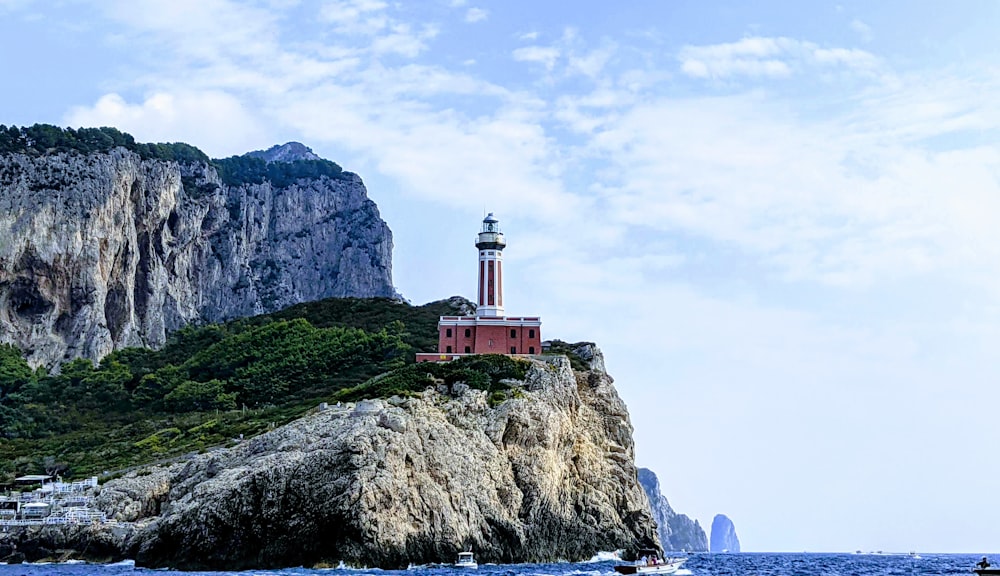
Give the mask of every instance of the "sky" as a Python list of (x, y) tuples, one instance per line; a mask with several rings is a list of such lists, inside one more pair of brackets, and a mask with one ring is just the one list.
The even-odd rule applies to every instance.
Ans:
[(1000, 86), (1000, 3), (984, 0), (932, 1), (671, 0), (619, 2), (309, 0), (0, 0), (0, 124), (119, 127), (142, 141), (185, 141), (219, 158), (297, 140), (360, 176), (394, 234), (394, 283), (415, 304), (475, 291), (477, 252), (473, 245), (484, 211), (495, 212), (507, 237), (505, 303), (510, 315), (542, 315), (544, 338), (598, 342), (635, 426), (637, 463), (656, 472), (672, 506), (709, 527), (717, 512), (732, 518), (745, 551), (1000, 551), (996, 409), (1000, 399)]

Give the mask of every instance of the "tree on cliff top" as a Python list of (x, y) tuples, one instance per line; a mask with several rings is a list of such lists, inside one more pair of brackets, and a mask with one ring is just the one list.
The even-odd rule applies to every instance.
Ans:
[(0, 153), (18, 153), (36, 156), (54, 153), (77, 153), (81, 154), (104, 153), (119, 147), (134, 152), (146, 160), (152, 159), (185, 163), (210, 163), (218, 172), (221, 179), (230, 186), (268, 182), (278, 188), (286, 187), (301, 179), (315, 179), (325, 177), (333, 179), (344, 179), (349, 177), (337, 163), (325, 159), (298, 160), (287, 162), (268, 162), (261, 158), (247, 155), (212, 160), (198, 148), (184, 143), (137, 143), (133, 136), (111, 127), (72, 129), (46, 124), (37, 124), (23, 128), (0, 125)]
[(169, 143), (149, 144), (137, 143), (133, 137), (112, 127), (90, 128), (62, 128), (47, 124), (36, 124), (25, 128), (0, 126), (0, 153), (20, 153), (35, 156), (53, 153), (62, 153), (73, 152), (83, 154), (107, 152), (117, 147), (121, 147), (138, 154), (144, 159), (155, 159), (185, 163), (196, 162), (209, 163), (209, 157), (196, 147), (183, 143)]

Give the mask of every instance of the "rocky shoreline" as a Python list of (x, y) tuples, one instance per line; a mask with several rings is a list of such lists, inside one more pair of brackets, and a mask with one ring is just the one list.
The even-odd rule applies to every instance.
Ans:
[(590, 371), (574, 372), (564, 355), (531, 361), (524, 381), (513, 383), (515, 392), (504, 402), (491, 406), (484, 392), (459, 384), (432, 387), (416, 397), (364, 401), (320, 410), (232, 448), (201, 455), (185, 462), (135, 471), (103, 485), (94, 504), (116, 522), (101, 525), (16, 528), (0, 535), (0, 560), (76, 559), (105, 562), (131, 558), (140, 566), (200, 570), (228, 570), (347, 564), (398, 568), (413, 563), (451, 562), (459, 550), (472, 548), (481, 562), (511, 563), (587, 560), (600, 550), (658, 546), (656, 527), (636, 471), (629, 413), (604, 369), (600, 351), (590, 348)]

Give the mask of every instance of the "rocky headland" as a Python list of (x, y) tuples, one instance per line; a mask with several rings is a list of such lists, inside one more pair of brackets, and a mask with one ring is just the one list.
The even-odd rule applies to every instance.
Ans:
[(737, 536), (733, 522), (724, 514), (719, 514), (714, 517), (711, 529), (710, 551), (714, 553), (737, 553), (741, 552), (739, 540)]
[(697, 520), (693, 520), (686, 515), (675, 512), (662, 492), (658, 478), (651, 470), (644, 468), (638, 468), (638, 479), (649, 500), (652, 514), (657, 524), (659, 538), (664, 551), (704, 552), (709, 550), (707, 536)]
[[(52, 367), (65, 360), (82, 357), (96, 361), (116, 349), (129, 346), (159, 347), (170, 332), (192, 323), (214, 322), (278, 310), (292, 304), (330, 297), (395, 296), (391, 275), (392, 235), (358, 176), (348, 172), (276, 181), (266, 177), (226, 184), (214, 162), (149, 159), (124, 147), (95, 152), (0, 153), (0, 343), (10, 343), (23, 350), (31, 364)], [(252, 155), (265, 162), (323, 162), (303, 145), (292, 143)]]
[(341, 561), (362, 566), (404, 567), (409, 563), (452, 562), (457, 551), (472, 548), (480, 562), (541, 562), (588, 559), (599, 550), (657, 547), (656, 528), (634, 466), (632, 431), (628, 413), (596, 348), (589, 348), (589, 370), (574, 371), (565, 355), (530, 361), (524, 381), (514, 382), (506, 401), (492, 403), (485, 393), (459, 383), (436, 385), (415, 396), (370, 400), (319, 409), (299, 420), (229, 448), (195, 456), (184, 462), (139, 470), (102, 485), (96, 505), (118, 523), (80, 528), (56, 527), (0, 534), (0, 549), (25, 557), (75, 557), (103, 560), (134, 558), (139, 566), (226, 570), (259, 567), (334, 565)]
[[(396, 297), (391, 278), (392, 236), (359, 178), (297, 143), (214, 161), (185, 144), (140, 144), (112, 128), (70, 130), (40, 125), (25, 129), (0, 127), (0, 342), (22, 350), (30, 365), (12, 348), (0, 347), (6, 368), (3, 434), (29, 443), (23, 466), (65, 452), (60, 434), (73, 433), (87, 462), (113, 453), (116, 462), (149, 462), (155, 454), (187, 454), (137, 469), (98, 486), (91, 504), (111, 522), (75, 525), (67, 515), (48, 518), (65, 524), (7, 525), (0, 535), (0, 561), (135, 559), (138, 566), (220, 570), (339, 564), (400, 568), (412, 563), (453, 562), (457, 551), (472, 549), (480, 562), (542, 562), (587, 560), (600, 550), (659, 548), (660, 542), (647, 497), (637, 479), (631, 422), (596, 345), (558, 343), (559, 353), (532, 360), (492, 357), (518, 369), (497, 377), (455, 364), (443, 372), (404, 362), (405, 351), (436, 340), (435, 320), (374, 302), (354, 302), (342, 309), (371, 315), (339, 322), (319, 300), (331, 297)], [(237, 401), (263, 413), (281, 408), (301, 415), (305, 399), (340, 398), (282, 426), (240, 420)], [(161, 348), (171, 333), (187, 326), (193, 341), (170, 339), (177, 357), (161, 358), (151, 351), (127, 351), (106, 365), (64, 361), (81, 357), (95, 362), (124, 347)], [(287, 309), (300, 303), (291, 319), (269, 318), (237, 328), (205, 324)], [(276, 393), (292, 370), (303, 388)], [(249, 426), (247, 436), (224, 433), (222, 426)], [(283, 335), (280, 348), (263, 334)], [(120, 422), (124, 433), (100, 425)], [(453, 298), (451, 310), (470, 307)]]

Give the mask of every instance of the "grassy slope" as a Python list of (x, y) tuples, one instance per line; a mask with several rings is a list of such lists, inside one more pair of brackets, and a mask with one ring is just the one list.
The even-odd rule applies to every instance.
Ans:
[[(123, 387), (133, 400), (121, 409), (86, 406), (79, 399), (104, 376), (100, 368), (61, 397), (49, 398), (38, 392), (33, 404), (20, 405), (25, 418), (36, 426), (31, 433), (11, 434), (0, 440), (0, 477), (56, 470), (78, 477), (115, 470), (231, 443), (235, 438), (252, 436), (300, 417), (322, 401), (336, 401), (339, 390), (348, 389), (354, 397), (364, 393), (361, 385), (370, 378), (404, 362), (412, 362), (414, 351), (435, 350), (437, 342), (437, 320), (439, 315), (453, 313), (446, 300), (417, 306), (386, 299), (347, 299), (331, 299), (297, 305), (273, 314), (237, 320), (224, 324), (185, 329), (173, 335), (169, 344), (159, 351), (128, 349), (114, 354), (101, 364), (103, 368), (112, 360), (128, 367), (129, 374)], [(245, 407), (241, 402), (223, 409), (173, 411), (139, 401), (137, 391), (144, 375), (161, 374), (164, 368), (177, 370), (189, 376), (197, 370), (209, 370), (205, 375), (191, 377), (201, 381), (218, 375), (219, 366), (206, 367), (198, 355), (223, 356), (235, 354), (233, 348), (274, 347), (281, 343), (255, 341), (270, 333), (266, 329), (304, 318), (312, 327), (323, 329), (357, 328), (371, 334), (386, 329), (406, 344), (397, 348), (402, 358), (367, 362), (352, 366), (330, 368), (308, 389), (291, 390), (281, 400)], [(253, 370), (267, 359), (245, 360), (237, 371)], [(72, 387), (74, 383), (52, 380), (48, 386)], [(319, 366), (305, 365), (304, 372), (319, 371)], [(40, 386), (35, 382), (22, 387), (21, 394), (33, 386)], [(16, 393), (4, 399), (17, 399)]]
[[(456, 313), (446, 300), (415, 306), (387, 299), (346, 298), (300, 304), (272, 314), (236, 320), (225, 324), (186, 328), (175, 333), (163, 350), (128, 349), (112, 354), (95, 369), (87, 361), (64, 365), (60, 375), (32, 374), (16, 352), (0, 360), (0, 421), (5, 437), (0, 438), (0, 480), (22, 474), (60, 471), (71, 478), (116, 471), (233, 443), (238, 437), (250, 437), (300, 417), (322, 402), (414, 394), (435, 383), (461, 382), (486, 391), (494, 404), (521, 393), (506, 386), (503, 380), (523, 378), (525, 363), (502, 356), (476, 356), (445, 365), (413, 365), (414, 352), (436, 350), (438, 316)], [(584, 366), (564, 343), (555, 341), (555, 352), (570, 355), (576, 369)], [(202, 390), (195, 402), (176, 398), (182, 389)], [(204, 386), (218, 388), (204, 394)]]

